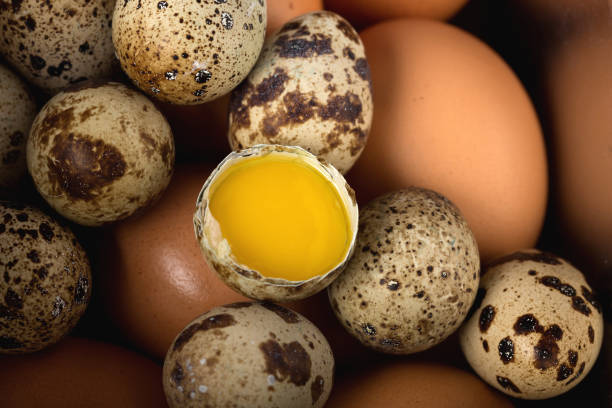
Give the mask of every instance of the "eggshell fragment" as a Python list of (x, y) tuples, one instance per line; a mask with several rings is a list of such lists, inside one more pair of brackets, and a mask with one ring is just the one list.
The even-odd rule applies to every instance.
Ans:
[(570, 264), (553, 254), (532, 250), (515, 253), (494, 261), (488, 268), (482, 279), (479, 291), (480, 304), (476, 305), (473, 315), (460, 330), (460, 343), (467, 360), (480, 377), (494, 387), (511, 396), (526, 399), (541, 399), (554, 397), (568, 391), (582, 381), (595, 363), (602, 344), (604, 328), (600, 305), (582, 274)]
[(164, 362), (163, 377), (164, 389), (168, 403), (172, 407), (232, 406), (257, 407), (323, 407), (330, 393), (333, 379), (334, 359), (326, 339), (315, 326), (299, 314), (273, 303), (242, 302), (215, 308), (196, 319), (177, 336), (169, 350)]
[(0, 41), (0, 54), (30, 82), (46, 92), (54, 94), (71, 84), (85, 80), (103, 78), (111, 75), (115, 59), (111, 35), (111, 21), (114, 1), (106, 0), (57, 0), (41, 2), (36, 0), (21, 0), (9, 2), (5, 1), (0, 2), (0, 24), (3, 41)]
[(354, 255), (344, 271), (330, 286), (328, 291), (331, 304), (338, 319), (348, 331), (365, 345), (381, 352), (397, 354), (410, 354), (427, 349), (441, 342), (457, 329), (467, 314), (478, 289), (480, 264), (475, 239), (466, 222), (455, 206), (442, 196), (430, 190), (412, 188), (383, 195), (361, 209), (358, 237)]
[(25, 148), (27, 136), (37, 111), (36, 104), (23, 81), (4, 66), (0, 64), (0, 188), (15, 188), (26, 172), (26, 159)]
[(323, 158), (344, 174), (352, 166), (364, 148), (370, 129), (373, 114), (372, 95), (369, 66), (360, 37), (350, 24), (339, 15), (324, 10), (306, 14), (291, 20), (266, 41), (259, 60), (247, 78), (231, 95), (228, 137), (233, 150), (238, 150), (260, 143), (290, 145), (297, 145)]
[[(341, 174), (333, 166), (314, 156), (302, 148), (295, 146), (269, 145), (257, 145), (238, 152), (233, 152), (221, 162), (206, 181), (196, 201), (196, 210), (193, 218), (195, 233), (200, 245), (201, 250), (210, 266), (215, 270), (226, 284), (242, 294), (253, 299), (284, 302), (303, 299), (322, 290), (330, 284), (344, 269), (352, 254), (357, 233), (358, 209), (354, 193)], [(255, 156), (263, 156), (268, 154), (288, 154), (310, 166), (330, 181), (330, 187), (336, 188), (346, 209), (352, 234), (349, 249), (341, 262), (328, 272), (303, 281), (291, 281), (286, 279), (265, 277), (259, 271), (253, 270), (235, 260), (228, 242), (222, 235), (218, 224), (209, 210), (210, 188), (215, 179), (226, 169), (238, 161)]]
[(266, 5), (264, 0), (229, 1), (225, 0), (205, 1), (146, 1), (117, 1), (113, 18), (113, 42), (122, 68), (135, 84), (146, 93), (163, 101), (179, 104), (197, 104), (209, 101), (228, 93), (244, 79), (257, 60), (264, 40), (266, 25)]
[(170, 127), (164, 118), (148, 99), (138, 92), (118, 83), (102, 83), (90, 82), (66, 90), (52, 98), (43, 108), (34, 121), (27, 144), (27, 165), (37, 189), (48, 203), (63, 216), (82, 225), (94, 226), (125, 218), (156, 200), (166, 187), (172, 174), (174, 165), (174, 143)]
[(0, 282), (0, 354), (20, 354), (40, 350), (60, 340), (75, 326), (85, 311), (91, 296), (91, 272), (88, 258), (73, 234), (68, 228), (60, 225), (52, 218), (33, 207), (0, 201), (0, 268), (3, 272)]

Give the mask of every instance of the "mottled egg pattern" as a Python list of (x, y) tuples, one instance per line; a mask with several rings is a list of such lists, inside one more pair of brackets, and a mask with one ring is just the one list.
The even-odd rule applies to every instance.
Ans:
[(374, 200), (361, 209), (357, 242), (354, 255), (345, 270), (329, 287), (330, 302), (337, 317), (347, 330), (365, 345), (384, 353), (407, 354), (425, 350), (441, 342), (459, 327), (475, 298), (479, 282), (479, 259), (477, 245), (470, 229), (458, 210), (450, 201), (433, 191), (417, 188), (411, 188), (387, 194)]
[(209, 101), (228, 93), (244, 79), (257, 60), (264, 40), (266, 25), (266, 5), (264, 0), (198, 0), (186, 1), (172, 0), (162, 1), (118, 0), (115, 8), (113, 24), (113, 40), (122, 68), (137, 86), (147, 93), (163, 101), (179, 104), (197, 104)]
[(603, 333), (603, 320), (600, 306), (581, 272), (562, 259), (549, 253), (531, 250), (514, 253), (490, 264), (482, 278), (478, 299), (473, 309), (474, 313), (460, 331), (460, 343), (467, 360), (477, 373), (492, 386), (511, 396), (528, 399), (541, 399), (553, 397), (571, 389), (583, 379), (596, 361), (602, 343)]
[(333, 379), (334, 361), (330, 347), (322, 333), (309, 321), (301, 315), (273, 303), (242, 302), (212, 309), (189, 324), (175, 339), (166, 356), (163, 371), (164, 390), (170, 407), (267, 407), (323, 407), (330, 393)]
[(175, 151), (173, 138), (169, 125), (150, 100), (138, 92), (118, 83), (105, 83), (87, 82), (68, 89), (52, 98), (43, 108), (34, 121), (27, 144), (27, 164), (37, 189), (49, 204), (61, 214), (79, 224), (93, 226), (125, 218), (140, 208), (147, 206), (160, 196), (168, 184), (173, 171)]
[(298, 145), (322, 157), (344, 173), (354, 164), (365, 146), (372, 120), (373, 108), (370, 72), (363, 45), (359, 36), (350, 24), (339, 15), (325, 11), (318, 11), (301, 16), (287, 23), (274, 35), (266, 41), (259, 60), (247, 79), (231, 94), (228, 138), (233, 149), (237, 150), (260, 143)]
[(6, 188), (15, 187), (26, 172), (26, 159), (25, 148), (26, 140), (32, 122), (37, 112), (36, 104), (25, 85), (18, 77), (7, 68), (0, 64), (0, 188)]
[(36, 351), (58, 341), (74, 327), (85, 311), (89, 301), (91, 292), (91, 272), (87, 257), (72, 232), (36, 208), (0, 201), (0, 300), (0, 354), (16, 354)]
[(111, 75), (114, 56), (111, 32), (111, 22), (114, 0), (0, 0), (0, 53), (31, 83), (50, 93), (56, 93), (70, 84), (84, 80), (105, 77)]

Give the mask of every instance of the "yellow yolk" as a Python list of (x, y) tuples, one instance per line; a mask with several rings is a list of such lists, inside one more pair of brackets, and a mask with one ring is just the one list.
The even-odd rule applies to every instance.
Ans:
[(226, 169), (211, 186), (209, 209), (219, 225), (222, 234), (229, 244), (235, 260), (266, 277), (300, 281), (324, 274), (331, 270), (343, 260), (350, 246), (351, 232), (347, 210), (335, 186), (318, 171), (302, 159), (279, 153), (271, 153), (264, 156), (245, 159)]

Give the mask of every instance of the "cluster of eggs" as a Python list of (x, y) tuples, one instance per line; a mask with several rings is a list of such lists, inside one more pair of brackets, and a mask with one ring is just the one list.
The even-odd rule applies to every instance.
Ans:
[[(597, 91), (597, 83), (611, 84), (604, 48), (611, 35), (609, 21), (596, 18), (594, 9), (577, 7), (570, 32), (550, 35), (549, 41), (572, 37), (551, 49), (549, 57), (561, 65), (550, 74), (550, 117), (539, 115), (519, 77), (491, 47), (459, 26), (467, 22), (444, 23), (466, 4), (465, 0), (382, 2), (246, 0), (150, 1), (140, 0), (0, 1), (0, 251), (0, 363), (12, 367), (10, 374), (0, 374), (0, 393), (9, 406), (70, 406), (74, 403), (90, 406), (250, 407), (403, 405), (414, 398), (429, 406), (506, 406), (563, 395), (582, 382), (597, 362), (607, 326), (596, 290), (611, 291), (606, 276), (611, 241), (608, 209), (601, 207), (601, 175), (610, 169), (608, 157), (592, 158), (603, 150), (610, 125), (590, 124), (594, 147), (576, 141), (583, 121), (575, 111), (601, 109), (610, 96)], [(585, 275), (564, 258), (535, 248), (554, 231), (544, 220), (557, 215), (578, 249), (567, 256), (596, 271)], [(516, 5), (519, 15), (549, 14), (538, 25), (570, 18), (545, 1)], [(585, 103), (585, 91), (568, 85), (570, 77), (597, 73), (588, 85), (598, 100)], [(126, 344), (149, 357), (96, 341), (67, 337), (76, 326), (76, 334)], [(578, 154), (587, 157), (590, 183), (578, 183)], [(10, 381), (16, 374), (39, 386), (35, 391)], [(576, 66), (569, 54), (583, 55), (588, 66)], [(546, 131), (557, 137), (547, 151)], [(596, 215), (585, 215), (583, 203)]]

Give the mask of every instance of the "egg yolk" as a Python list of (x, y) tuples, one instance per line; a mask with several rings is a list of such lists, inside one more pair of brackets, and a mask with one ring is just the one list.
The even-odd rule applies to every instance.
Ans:
[(346, 256), (351, 240), (351, 230), (347, 210), (335, 186), (318, 171), (302, 159), (280, 153), (270, 153), (264, 156), (243, 159), (220, 174), (211, 187), (209, 210), (219, 225), (222, 234), (229, 244), (233, 256), (236, 261), (266, 277), (300, 281), (324, 274), (336, 267)]

